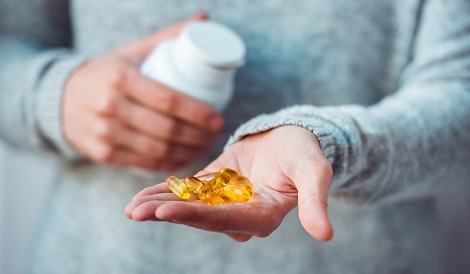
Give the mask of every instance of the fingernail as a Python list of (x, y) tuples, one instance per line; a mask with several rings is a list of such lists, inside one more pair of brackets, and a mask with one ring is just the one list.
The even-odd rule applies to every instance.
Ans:
[(210, 116), (208, 124), (209, 124), (210, 129), (214, 130), (218, 130), (223, 126), (224, 122), (224, 120), (222, 116), (215, 114), (211, 116)]
[(206, 11), (202, 10), (200, 11), (197, 13), (196, 12), (195, 18), (201, 20), (207, 20), (209, 17), (208, 13)]

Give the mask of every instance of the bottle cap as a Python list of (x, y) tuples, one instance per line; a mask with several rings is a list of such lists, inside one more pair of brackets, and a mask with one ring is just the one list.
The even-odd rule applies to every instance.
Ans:
[(176, 46), (179, 53), (185, 52), (187, 56), (192, 56), (212, 67), (223, 70), (233, 69), (244, 64), (244, 59), (246, 51), (245, 45), (239, 35), (224, 25), (211, 21), (204, 21), (188, 25), (182, 32), (177, 40)]

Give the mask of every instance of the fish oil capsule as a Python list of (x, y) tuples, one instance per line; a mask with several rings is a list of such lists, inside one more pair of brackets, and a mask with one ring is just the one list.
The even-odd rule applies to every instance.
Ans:
[(210, 205), (224, 204), (226, 199), (224, 199), (224, 198), (221, 194), (213, 192), (207, 192), (209, 193), (205, 193), (199, 196), (198, 197), (207, 204)]
[[(248, 178), (234, 170), (229, 168), (222, 168), (217, 172), (210, 173), (197, 176), (187, 176), (184, 180), (171, 176), (167, 178), (167, 183), (171, 191), (182, 199), (187, 200), (192, 197), (201, 200), (210, 205), (224, 204), (228, 204), (236, 202), (244, 202), (249, 200), (253, 194), (252, 185)], [(197, 195), (192, 195), (193, 193)]]
[(170, 176), (166, 179), (166, 183), (168, 184), (169, 189), (181, 199), (186, 200), (190, 198), (191, 194), (189, 189), (185, 183), (176, 177), (174, 176)]
[(230, 181), (233, 181), (237, 179), (241, 174), (234, 170), (229, 168), (221, 168), (219, 171), (219, 173), (225, 173), (229, 175), (230, 177)]
[(207, 183), (203, 185), (196, 194), (199, 199), (199, 200), (203, 200), (206, 194), (210, 192), (213, 192), (212, 184), (208, 183)]
[(221, 190), (221, 194), (222, 194), (230, 198), (235, 201), (242, 202), (248, 201), (251, 197), (252, 195), (252, 191), (251, 187), (246, 185), (242, 185), (228, 184)]
[(244, 185), (252, 187), (252, 183), (249, 180), (249, 179), (244, 176), (240, 174), (236, 179), (230, 182), (231, 184), (240, 185)]
[(237, 184), (249, 185), (250, 186), (252, 185), (250, 181), (246, 177), (234, 170), (229, 168), (222, 168), (218, 171), (221, 173), (226, 173), (230, 175), (230, 183)]
[(213, 172), (215, 173), (202, 174), (204, 175), (196, 176), (197, 180), (198, 179), (204, 183), (209, 182), (215, 178), (218, 174), (219, 173)]
[(196, 193), (203, 187), (204, 183), (200, 180), (197, 178), (193, 176), (187, 176), (186, 178), (185, 176), (184, 182), (189, 188), (193, 193)]
[(224, 204), (230, 204), (234, 203), (234, 200), (224, 195), (222, 195), (222, 199), (224, 200)]
[(214, 191), (215, 190), (216, 190), (223, 187), (229, 183), (230, 181), (230, 175), (227, 173), (219, 173), (211, 182)]

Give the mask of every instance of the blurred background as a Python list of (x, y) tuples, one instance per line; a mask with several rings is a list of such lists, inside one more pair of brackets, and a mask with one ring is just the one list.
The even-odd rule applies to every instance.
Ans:
[(0, 273), (5, 274), (16, 274), (24, 273), (26, 269), (26, 262), (32, 248), (34, 235), (39, 225), (41, 213), (43, 212), (47, 196), (50, 189), (51, 176), (53, 176), (51, 167), (52, 163), (46, 159), (41, 159), (35, 156), (19, 151), (7, 146), (0, 141), (0, 247)]

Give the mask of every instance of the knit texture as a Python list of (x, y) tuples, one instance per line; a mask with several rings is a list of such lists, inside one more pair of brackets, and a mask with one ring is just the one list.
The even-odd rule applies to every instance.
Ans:
[[(27, 1), (1, 0), (0, 8), (0, 137), (12, 145), (28, 150), (56, 155), (58, 166), (56, 181), (32, 257), (30, 273), (379, 273), (440, 273), (438, 217), (435, 193), (440, 186), (456, 188), (468, 185), (470, 146), (470, 3), (466, 0), (409, 0), (351, 1), (347, 0), (237, 1), (176, 1), (47, 0)], [(61, 92), (70, 73), (86, 60), (185, 18), (200, 10), (208, 11), (212, 19), (227, 25), (240, 34), (247, 44), (247, 62), (235, 78), (235, 95), (224, 114), (227, 121), (222, 137), (214, 146), (214, 151), (194, 165), (175, 174), (183, 176), (193, 173), (220, 153), (229, 136), (233, 134), (227, 146), (243, 137), (283, 125), (297, 125), (308, 129), (317, 136), (324, 153), (334, 170), (329, 207), (329, 213), (336, 235), (330, 243), (318, 243), (303, 230), (294, 210), (271, 236), (241, 244), (233, 242), (225, 236), (167, 223), (138, 223), (125, 219), (123, 208), (139, 190), (163, 180), (168, 174), (160, 174), (152, 180), (137, 176), (135, 171), (75, 160), (80, 157), (63, 137), (61, 115)]]

